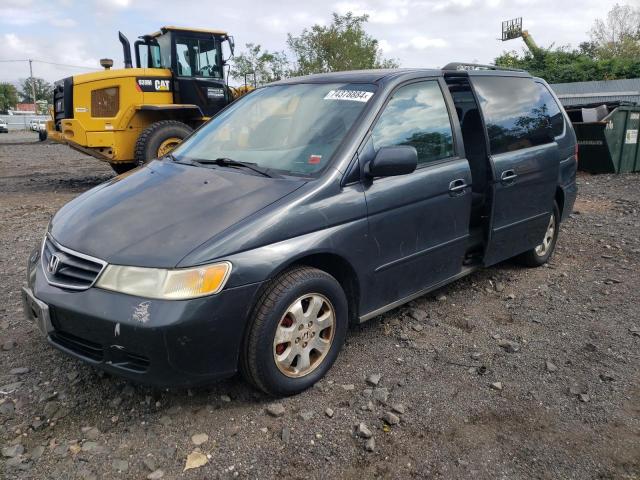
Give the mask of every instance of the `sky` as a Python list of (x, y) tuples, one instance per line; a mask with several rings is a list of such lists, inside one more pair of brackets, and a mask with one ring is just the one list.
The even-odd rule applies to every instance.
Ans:
[[(99, 58), (114, 58), (115, 67), (122, 66), (122, 50), (116, 33), (121, 30), (132, 42), (140, 35), (157, 31), (160, 26), (167, 25), (222, 29), (234, 35), (237, 52), (247, 43), (257, 43), (270, 50), (286, 50), (287, 33), (298, 34), (307, 26), (331, 23), (331, 12), (369, 14), (366, 32), (379, 40), (384, 56), (397, 59), (402, 67), (441, 67), (451, 61), (489, 63), (504, 50), (523, 51), (522, 39), (500, 42), (502, 20), (523, 16), (523, 26), (540, 46), (577, 44), (588, 39), (588, 32), (596, 18), (603, 18), (616, 2), (612, 0), (340, 0), (244, 0), (240, 2), (224, 2), (208, 0), (0, 0), (0, 81), (14, 82), (29, 76), (28, 62), (2, 62), (33, 58), (34, 75), (51, 82), (67, 76), (99, 69)], [(42, 61), (70, 65), (65, 67), (47, 64)], [(638, 5), (640, 0), (629, 0), (631, 4)]]

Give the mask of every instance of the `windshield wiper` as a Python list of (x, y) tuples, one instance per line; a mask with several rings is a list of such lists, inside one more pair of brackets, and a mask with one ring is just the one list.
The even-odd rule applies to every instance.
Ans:
[(237, 161), (226, 157), (220, 157), (222, 158), (210, 159), (201, 159), (193, 160), (194, 163), (204, 165), (211, 164), (220, 166), (225, 167), (241, 167), (246, 168), (262, 175), (266, 177), (273, 178), (273, 175), (267, 173), (266, 169), (260, 168), (255, 163)]

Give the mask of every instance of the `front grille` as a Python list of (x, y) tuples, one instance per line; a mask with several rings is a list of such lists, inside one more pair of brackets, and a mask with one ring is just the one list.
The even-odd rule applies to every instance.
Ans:
[(119, 110), (119, 87), (111, 87), (91, 91), (91, 117), (115, 117)]
[(101, 345), (78, 337), (62, 331), (57, 330), (50, 334), (51, 340), (61, 346), (77, 354), (100, 363), (104, 358), (104, 352)]
[(106, 265), (106, 262), (66, 248), (57, 243), (48, 233), (43, 245), (41, 257), (43, 270), (48, 283), (55, 286), (76, 290), (84, 290), (92, 286)]

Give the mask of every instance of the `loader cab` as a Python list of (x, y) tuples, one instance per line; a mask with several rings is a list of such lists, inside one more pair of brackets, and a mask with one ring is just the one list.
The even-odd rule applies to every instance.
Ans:
[(198, 105), (204, 117), (213, 115), (231, 101), (231, 95), (225, 81), (224, 68), (227, 61), (223, 58), (222, 44), (228, 41), (229, 51), (233, 53), (233, 39), (224, 31), (184, 29), (177, 27), (162, 27), (158, 32), (140, 37), (135, 43), (134, 48), (136, 59), (136, 66), (140, 68), (160, 68), (172, 70), (173, 78), (174, 103)]

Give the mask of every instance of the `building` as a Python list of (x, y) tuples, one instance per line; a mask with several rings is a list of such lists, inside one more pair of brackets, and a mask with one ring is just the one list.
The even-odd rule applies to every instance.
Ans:
[(564, 106), (568, 107), (582, 105), (628, 102), (640, 104), (640, 78), (630, 79), (579, 82), (551, 84), (552, 88)]

